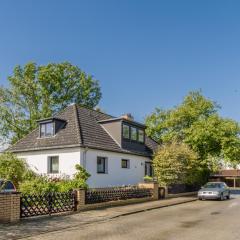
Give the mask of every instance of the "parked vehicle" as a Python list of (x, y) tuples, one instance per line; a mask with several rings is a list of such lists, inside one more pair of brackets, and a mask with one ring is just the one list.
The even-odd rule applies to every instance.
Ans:
[(11, 181), (7, 180), (0, 179), (0, 193), (12, 192), (16, 192), (16, 189), (14, 185)]
[(203, 186), (198, 192), (198, 198), (199, 200), (208, 199), (220, 199), (218, 200), (230, 199), (230, 190), (226, 183), (222, 182), (209, 182)]

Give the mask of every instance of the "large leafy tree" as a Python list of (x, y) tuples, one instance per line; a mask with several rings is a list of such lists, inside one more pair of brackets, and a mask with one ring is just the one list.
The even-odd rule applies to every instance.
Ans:
[(219, 107), (216, 103), (206, 98), (199, 92), (190, 92), (184, 99), (182, 103), (172, 109), (166, 110), (158, 109), (146, 118), (147, 134), (154, 138), (157, 141), (161, 143), (166, 143), (174, 141), (181, 141), (185, 143), (198, 154), (200, 159), (205, 161), (206, 166), (210, 164), (208, 160), (213, 159), (226, 160), (236, 165), (240, 160), (240, 137), (239, 139), (240, 129), (239, 124), (233, 120), (220, 117), (218, 113)]
[(98, 104), (101, 97), (101, 93), (99, 83), (92, 76), (88, 75), (76, 66), (74, 66), (67, 62), (57, 64), (53, 63), (43, 66), (38, 66), (34, 63), (27, 63), (24, 67), (16, 66), (14, 70), (13, 75), (9, 77), (9, 87), (0, 87), (0, 139), (14, 143), (35, 128), (37, 119), (48, 117), (64, 108), (71, 103), (77, 103), (92, 108)]

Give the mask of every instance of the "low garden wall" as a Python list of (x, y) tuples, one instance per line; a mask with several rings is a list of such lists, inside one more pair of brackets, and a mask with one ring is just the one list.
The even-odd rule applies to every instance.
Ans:
[(6, 223), (19, 221), (22, 218), (43, 215), (49, 215), (71, 211), (94, 209), (103, 207), (120, 205), (148, 201), (156, 200), (160, 198), (159, 191), (160, 189), (157, 183), (143, 183), (136, 186), (108, 188), (94, 189), (78, 189), (72, 192), (60, 193), (55, 192), (43, 194), (22, 195), (21, 193), (6, 193), (0, 194), (0, 222)]

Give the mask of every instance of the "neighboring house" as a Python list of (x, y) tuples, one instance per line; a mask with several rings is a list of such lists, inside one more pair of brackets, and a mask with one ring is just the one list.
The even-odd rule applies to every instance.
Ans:
[(240, 170), (238, 169), (223, 169), (218, 172), (211, 175), (210, 180), (215, 181), (223, 181), (230, 187), (240, 187)]
[(147, 136), (146, 137), (144, 125), (134, 121), (129, 115), (116, 118), (111, 116), (97, 111), (88, 109), (75, 104), (69, 106), (57, 115), (51, 118), (43, 119), (38, 121), (40, 126), (8, 149), (8, 150), (17, 154), (20, 158), (25, 159), (31, 168), (39, 174), (46, 174), (54, 177), (65, 176), (72, 177), (75, 172), (75, 164), (81, 164), (91, 175), (88, 182), (90, 187), (98, 187), (115, 186), (131, 184), (135, 184), (142, 181), (145, 175), (152, 175), (152, 168), (151, 164), (153, 152), (157, 150), (158, 144)]

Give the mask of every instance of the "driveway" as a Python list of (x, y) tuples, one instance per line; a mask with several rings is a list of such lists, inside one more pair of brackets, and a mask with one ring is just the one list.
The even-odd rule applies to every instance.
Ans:
[(60, 240), (91, 239), (102, 239), (106, 240), (111, 239), (139, 239), (178, 240), (198, 240), (203, 239), (208, 240), (232, 240), (234, 239), (239, 240), (240, 232), (239, 224), (240, 208), (240, 199), (239, 195), (235, 195), (231, 200), (225, 201), (197, 201), (169, 207), (165, 208), (157, 209), (116, 218), (94, 223), (87, 225), (62, 230), (29, 238), (28, 239)]

